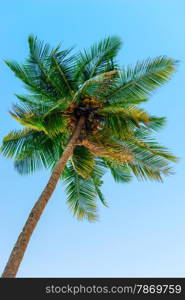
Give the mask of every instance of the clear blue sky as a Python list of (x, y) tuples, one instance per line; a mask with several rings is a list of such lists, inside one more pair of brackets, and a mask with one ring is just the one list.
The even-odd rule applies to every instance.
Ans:
[[(22, 61), (28, 55), (27, 38), (28, 34), (34, 34), (54, 46), (61, 41), (65, 47), (76, 45), (78, 49), (83, 49), (105, 36), (114, 34), (120, 36), (124, 42), (124, 46), (119, 55), (120, 64), (129, 64), (145, 58), (165, 55), (181, 60), (178, 71), (170, 82), (158, 90), (146, 107), (150, 113), (168, 117), (167, 125), (158, 136), (159, 141), (169, 147), (181, 160), (175, 167), (175, 175), (167, 178), (163, 184), (135, 181), (126, 185), (116, 184), (108, 174), (104, 177), (105, 181), (103, 189), (109, 205), (108, 209), (99, 205), (100, 220), (96, 223), (78, 222), (69, 212), (65, 202), (64, 188), (61, 182), (49, 203), (31, 240), (17, 277), (140, 277), (185, 276), (185, 180), (184, 172), (185, 168), (184, 159), (185, 150), (184, 133), (185, 101), (184, 97), (185, 77), (185, 1), (181, 0), (59, 0), (8, 0), (1, 1), (0, 22), (0, 34), (1, 38), (0, 55), (0, 134), (1, 138), (11, 130), (19, 127), (16, 123), (8, 114), (11, 104), (16, 101), (14, 93), (22, 93), (23, 89), (22, 84), (13, 74), (3, 62), (3, 59)], [(49, 172), (43, 171), (24, 177), (17, 174), (13, 168), (13, 161), (0, 158), (0, 202), (0, 271), (2, 271), (15, 241), (34, 203), (48, 180)]]

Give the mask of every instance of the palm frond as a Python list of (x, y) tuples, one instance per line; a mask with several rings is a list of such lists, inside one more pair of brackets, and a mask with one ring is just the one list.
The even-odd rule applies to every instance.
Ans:
[(33, 130), (26, 128), (22, 130), (15, 130), (9, 133), (4, 139), (1, 148), (1, 152), (5, 157), (10, 158), (15, 158), (15, 167), (17, 171), (21, 174), (28, 174), (37, 170), (41, 168), (53, 168), (61, 156), (63, 148), (66, 143), (65, 137), (59, 136), (52, 140), (46, 136), (41, 132)]
[(69, 206), (69, 208), (75, 216), (79, 219), (88, 219), (89, 221), (93, 221), (97, 220), (97, 213), (96, 200), (97, 194), (95, 188), (93, 184), (92, 179), (85, 179), (76, 173), (76, 172), (71, 164), (68, 164), (68, 165), (65, 171), (65, 176), (63, 173), (64, 182), (67, 186), (66, 188), (67, 198), (67, 202)]
[(141, 126), (138, 124), (142, 123), (147, 124), (149, 121), (149, 116), (145, 111), (134, 106), (130, 106), (127, 108), (111, 106), (107, 107), (105, 107), (101, 109), (98, 110), (98, 113), (109, 116), (109, 118), (112, 116), (116, 116), (116, 117), (121, 119), (122, 120), (131, 121), (135, 125), (138, 127)]
[(83, 146), (77, 146), (74, 150), (71, 160), (71, 162), (75, 171), (82, 177), (85, 179), (89, 178), (90, 177), (94, 167), (95, 163), (94, 157), (90, 151), (86, 148)]
[(174, 71), (178, 62), (170, 58), (164, 57), (166, 56), (162, 56), (154, 59), (148, 59), (141, 62), (138, 62), (134, 68), (130, 67), (125, 68), (120, 73), (120, 77), (117, 81), (117, 83), (111, 93), (107, 94), (106, 98), (111, 102), (117, 101), (121, 99), (128, 100), (133, 98), (140, 99), (144, 97), (150, 96), (153, 91), (158, 87), (159, 87), (168, 81)]
[(153, 131), (157, 131), (161, 129), (165, 126), (166, 122), (166, 118), (165, 117), (161, 117), (151, 116), (149, 117), (149, 121), (147, 125), (147, 128), (153, 130)]
[(15, 75), (25, 83), (27, 89), (38, 96), (42, 99), (46, 99), (54, 102), (62, 97), (67, 97), (70, 88), (70, 94), (73, 87), (70, 86), (73, 81), (74, 62), (75, 58), (71, 56), (72, 57), (67, 57), (71, 50), (72, 49), (67, 50), (59, 51), (59, 46), (52, 50), (48, 44), (45, 44), (37, 39), (37, 37), (29, 36), (28, 43), (29, 41), (30, 56), (22, 66), (16, 62), (12, 61), (5, 61), (5, 62), (15, 74)]
[(162, 183), (163, 179), (162, 176), (165, 175), (165, 176), (170, 175), (173, 173), (171, 168), (167, 159), (159, 155), (151, 153), (148, 149), (140, 149), (142, 148), (136, 146), (130, 145), (131, 148), (132, 146), (132, 152), (134, 156), (134, 159), (128, 163), (129, 168), (138, 179), (147, 180), (161, 181)]
[(166, 159), (170, 161), (177, 162), (178, 160), (178, 158), (173, 155), (168, 151), (166, 147), (163, 146), (156, 142), (154, 138), (150, 138), (150, 140), (140, 139), (136, 136), (137, 137), (132, 136), (127, 143), (128, 144), (133, 145), (139, 148), (139, 149), (143, 149), (148, 151), (154, 155), (161, 156), (159, 157), (163, 157)]
[(22, 125), (28, 127), (28, 128), (40, 131), (47, 133), (42, 121), (42, 119), (39, 115), (39, 111), (34, 111), (26, 104), (21, 104), (23, 105), (18, 104), (14, 104), (13, 107), (12, 111), (10, 111), (11, 116), (15, 119)]
[(37, 80), (39, 79), (42, 84), (46, 86), (49, 91), (53, 90), (53, 91), (56, 95), (56, 97), (62, 96), (61, 90), (59, 85), (57, 83), (50, 75), (50, 66), (48, 63), (48, 57), (50, 56), (51, 50), (49, 44), (45, 44), (37, 39), (37, 37), (31, 36), (29, 36), (28, 40), (30, 52), (30, 55), (28, 59), (27, 58), (27, 63), (26, 67), (28, 72), (32, 75), (32, 79)]
[(107, 101), (104, 96), (109, 92), (111, 92), (113, 87), (114, 87), (115, 83), (116, 80), (119, 75), (119, 70), (116, 68), (106, 71), (103, 72), (88, 80), (87, 81), (91, 83), (86, 86), (85, 87), (85, 93), (95, 98), (105, 105), (106, 105)]
[(33, 130), (26, 128), (22, 129), (24, 130), (15, 130), (11, 131), (8, 135), (4, 137), (3, 142), (1, 148), (1, 152), (5, 157), (9, 158), (16, 157), (16, 154), (21, 152), (22, 148), (26, 142), (27, 143), (30, 140), (34, 140), (35, 134), (37, 137), (38, 132), (34, 132)]
[(115, 182), (122, 183), (127, 183), (131, 181), (132, 177), (128, 167), (126, 164), (123, 164), (108, 160), (109, 159), (104, 159), (104, 162), (106, 166), (110, 171), (115, 181)]
[[(102, 101), (104, 101), (104, 106), (106, 107), (110, 107), (112, 106), (117, 107), (121, 107), (126, 108), (133, 105), (138, 105), (149, 100), (148, 97), (141, 97), (133, 96), (135, 97), (126, 98), (118, 97), (118, 99), (112, 100), (107, 99), (106, 98), (107, 95), (110, 90), (110, 93), (112, 88), (114, 84), (113, 82), (112, 85), (105, 89), (106, 93), (107, 94), (104, 94), (104, 90), (102, 94), (101, 93)], [(105, 98), (106, 100), (105, 102)]]
[(102, 123), (102, 128), (99, 132), (99, 134), (103, 139), (103, 136), (112, 136), (113, 138), (120, 139), (124, 139), (133, 134), (133, 131), (141, 127), (140, 123), (136, 121), (132, 118), (132, 120), (126, 118), (119, 115), (113, 114), (106, 114), (105, 119)]
[(45, 113), (46, 112), (52, 107), (53, 107), (53, 102), (48, 101), (44, 100), (44, 102), (40, 97), (40, 95), (38, 98), (32, 95), (23, 95), (15, 94), (15, 95), (21, 102), (26, 104), (26, 105), (30, 106), (31, 109), (35, 109), (41, 111), (41, 113)]
[(72, 100), (74, 103), (78, 103), (82, 96), (86, 94), (87, 95), (91, 97), (93, 97), (101, 101), (103, 97), (102, 96), (104, 89), (109, 89), (114, 81), (118, 74), (118, 70), (114, 69), (114, 70), (106, 72), (104, 72), (89, 79), (82, 83), (74, 95)]
[(119, 38), (115, 36), (113, 36), (104, 39), (98, 43), (93, 45), (89, 51), (84, 51), (84, 53), (80, 52), (79, 56), (77, 60), (76, 70), (75, 81), (83, 82), (103, 72), (110, 71), (116, 68), (116, 64), (112, 61), (117, 54), (121, 46), (121, 42)]
[(29, 47), (30, 53), (30, 58), (32, 58), (37, 61), (41, 60), (44, 61), (47, 59), (50, 54), (51, 50), (51, 49), (50, 45), (41, 41), (36, 37), (38, 36), (29, 35), (28, 40)]
[(50, 114), (54, 112), (60, 112), (60, 113), (64, 112), (67, 108), (69, 104), (70, 99), (67, 97), (66, 97), (59, 99), (53, 103), (52, 101), (48, 101), (44, 100), (44, 101), (38, 97), (37, 99), (35, 96), (36, 95), (25, 95), (27, 96), (21, 95), (17, 95), (16, 93), (16, 97), (23, 103), (23, 108), (27, 107), (27, 109), (33, 113), (42, 117), (43, 119)]
[(72, 49), (71, 49), (60, 51), (57, 50), (59, 49), (55, 49), (49, 58), (50, 62), (50, 69), (51, 75), (54, 81), (58, 82), (58, 83), (62, 89), (62, 93), (65, 95), (69, 95), (73, 96), (74, 92), (74, 90), (76, 87), (76, 83), (73, 78), (74, 74), (73, 75), (74, 72), (75, 56), (71, 56), (69, 57), (67, 56), (71, 53)]
[(14, 166), (18, 173), (22, 175), (29, 174), (41, 169), (45, 168), (53, 170), (54, 168), (61, 156), (63, 151), (63, 142), (62, 137), (53, 139), (52, 140), (48, 138), (43, 136), (43, 139), (39, 139), (39, 142), (35, 140), (35, 145), (34, 143), (25, 145), (24, 149), (21, 150), (19, 154), (17, 154), (15, 159)]
[(63, 116), (61, 112), (54, 111), (51, 113), (46, 115), (43, 120), (42, 123), (44, 127), (45, 131), (46, 134), (51, 138), (52, 138), (62, 133), (68, 136), (70, 134), (68, 126), (67, 127), (68, 122), (68, 118)]
[(38, 96), (42, 99), (42, 98), (55, 101), (58, 98), (60, 98), (60, 96), (57, 96), (55, 92), (53, 92), (53, 89), (50, 89), (47, 84), (43, 83), (38, 76), (39, 75), (33, 74), (31, 73), (29, 68), (25, 65), (21, 65), (14, 61), (11, 61), (5, 60), (5, 62), (14, 73), (16, 77), (17, 77), (23, 81), (27, 90), (31, 91), (32, 93), (37, 95)]
[(93, 183), (98, 197), (103, 205), (107, 207), (108, 207), (108, 205), (102, 192), (100, 187), (101, 187), (103, 183), (104, 182), (97, 177), (93, 176), (92, 177)]
[(102, 187), (103, 182), (102, 178), (106, 172), (106, 167), (102, 160), (101, 160), (97, 158), (95, 160), (95, 165), (91, 174), (91, 179), (92, 177), (93, 182), (97, 195), (101, 202), (104, 206), (108, 207), (108, 205), (103, 194), (101, 190), (101, 185)]
[(35, 149), (29, 149), (29, 150), (22, 152), (20, 157), (19, 158), (19, 159), (14, 161), (14, 166), (18, 173), (22, 175), (29, 174), (30, 174), (38, 170), (45, 168), (49, 168), (50, 166), (48, 158), (51, 160), (52, 157), (46, 157), (46, 153), (41, 152)]
[(132, 154), (128, 149), (128, 148), (119, 144), (115, 142), (111, 143), (107, 143), (104, 141), (103, 140), (101, 144), (100, 141), (92, 142), (87, 140), (83, 140), (82, 145), (83, 145), (89, 149), (95, 156), (100, 157), (107, 158), (112, 161), (121, 162), (119, 163), (124, 163), (128, 162), (133, 159), (133, 155)]

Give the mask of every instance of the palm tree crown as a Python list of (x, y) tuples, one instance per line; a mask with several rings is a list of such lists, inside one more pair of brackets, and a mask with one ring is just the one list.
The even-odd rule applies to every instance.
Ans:
[(94, 45), (88, 50), (72, 55), (72, 49), (60, 50), (59, 46), (53, 49), (49, 45), (39, 41), (36, 37), (30, 36), (28, 40), (30, 54), (23, 66), (15, 62), (5, 61), (19, 79), (23, 81), (27, 90), (29, 90), (29, 95), (16, 95), (19, 100), (10, 113), (24, 128), (10, 132), (4, 139), (1, 151), (8, 158), (14, 157), (16, 170), (21, 174), (28, 174), (42, 167), (54, 169), (62, 154), (79, 120), (83, 116), (85, 122), (72, 155), (68, 161), (61, 178), (66, 182), (67, 202), (74, 215), (80, 219), (85, 218), (89, 220), (95, 220), (97, 216), (96, 198), (98, 197), (104, 205), (107, 205), (101, 190), (102, 178), (108, 168), (116, 182), (129, 182), (134, 174), (139, 179), (147, 179), (161, 181), (163, 176), (172, 173), (168, 162), (177, 160), (165, 147), (158, 144), (152, 134), (165, 124), (165, 118), (159, 118), (149, 114), (139, 107), (141, 103), (147, 101), (155, 89), (165, 83), (170, 77), (176, 66), (176, 61), (163, 56), (138, 62), (135, 67), (128, 67), (120, 68), (115, 59), (121, 46), (121, 40), (115, 36), (106, 38)]

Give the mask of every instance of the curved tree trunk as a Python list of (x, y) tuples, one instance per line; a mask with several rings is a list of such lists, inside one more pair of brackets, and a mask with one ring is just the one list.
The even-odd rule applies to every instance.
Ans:
[(58, 182), (66, 164), (69, 158), (73, 152), (76, 142), (80, 135), (85, 120), (83, 116), (79, 120), (76, 129), (75, 129), (69, 142), (60, 159), (56, 165), (48, 182), (41, 195), (35, 204), (26, 222), (20, 235), (19, 236), (17, 241), (10, 255), (9, 259), (2, 275), (2, 277), (9, 278), (14, 278), (16, 275), (20, 264), (22, 260), (30, 239), (39, 219), (42, 214), (44, 209), (48, 202)]

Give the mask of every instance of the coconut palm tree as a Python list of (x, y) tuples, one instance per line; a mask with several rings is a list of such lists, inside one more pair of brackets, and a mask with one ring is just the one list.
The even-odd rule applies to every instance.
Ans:
[(107, 204), (101, 191), (102, 177), (108, 169), (116, 182), (129, 182), (134, 174), (138, 179), (162, 181), (164, 176), (172, 173), (168, 162), (177, 160), (165, 147), (158, 144), (152, 135), (165, 124), (165, 119), (148, 114), (144, 109), (140, 108), (140, 104), (146, 101), (156, 88), (164, 84), (170, 77), (176, 66), (176, 61), (163, 56), (138, 62), (136, 66), (120, 68), (116, 61), (116, 57), (121, 45), (120, 39), (114, 36), (106, 38), (88, 49), (73, 55), (73, 49), (60, 50), (60, 46), (53, 48), (37, 39), (37, 37), (29, 36), (29, 56), (25, 63), (21, 65), (13, 61), (6, 61), (6, 63), (18, 78), (21, 79), (29, 93), (28, 95), (15, 95), (19, 100), (18, 104), (14, 104), (10, 114), (15, 119), (24, 127), (19, 130), (12, 130), (4, 139), (1, 148), (2, 154), (8, 158), (14, 158), (15, 169), (21, 174), (29, 174), (41, 168), (51, 169), (51, 175), (47, 184), (34, 206), (12, 251), (3, 273), (1, 277), (15, 277), (34, 229), (59, 180), (62, 179), (66, 185), (67, 201), (69, 208), (78, 219), (87, 219), (92, 222), (97, 219), (97, 197), (106, 207)]

